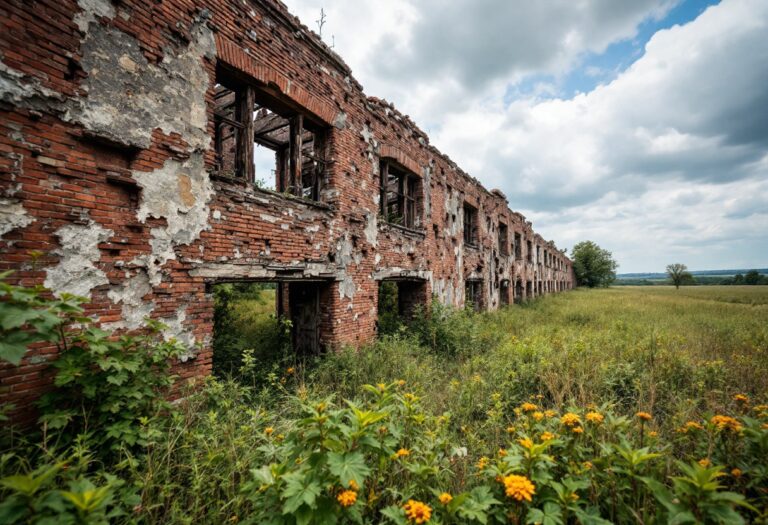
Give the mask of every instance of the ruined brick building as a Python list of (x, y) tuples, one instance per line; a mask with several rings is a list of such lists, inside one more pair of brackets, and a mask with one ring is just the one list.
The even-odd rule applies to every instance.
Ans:
[[(369, 341), (376, 335), (378, 286), (385, 281), (396, 281), (402, 311), (433, 299), (460, 307), (470, 301), (483, 310), (573, 287), (572, 263), (554, 244), (538, 236), (523, 216), (509, 209), (503, 193), (485, 188), (430, 144), (427, 135), (386, 101), (366, 96), (343, 60), (275, 0), (2, 0), (0, 12), (0, 270), (14, 269), (13, 281), (89, 297), (87, 312), (108, 329), (138, 329), (147, 316), (163, 321), (171, 334), (189, 346), (189, 356), (176, 367), (183, 378), (211, 371), (212, 283), (231, 281), (267, 281), (277, 283), (280, 309), (293, 320), (295, 346), (305, 351)], [(45, 386), (48, 349), (30, 351), (20, 366), (0, 365), (0, 396), (24, 408)], [(271, 173), (255, 173), (254, 148), (273, 150), (275, 162)], [(275, 190), (261, 189), (255, 180), (273, 177)]]

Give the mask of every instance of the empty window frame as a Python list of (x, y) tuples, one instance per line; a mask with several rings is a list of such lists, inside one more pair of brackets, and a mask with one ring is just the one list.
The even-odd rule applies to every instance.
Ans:
[(214, 141), (216, 170), (219, 174), (244, 180), (260, 187), (267, 187), (312, 200), (319, 200), (321, 187), (326, 165), (325, 157), (327, 129), (310, 120), (300, 111), (272, 98), (254, 86), (233, 77), (218, 69), (216, 91), (214, 98)]
[(516, 260), (522, 260), (522, 242), (520, 233), (514, 233), (514, 251)]
[(475, 311), (482, 311), (482, 287), (483, 281), (479, 280), (467, 280), (465, 283), (465, 306), (470, 307)]
[(498, 245), (499, 253), (504, 256), (509, 255), (509, 250), (508, 229), (506, 224), (500, 222), (498, 226)]
[(418, 204), (420, 180), (417, 176), (401, 167), (390, 160), (385, 159), (380, 162), (381, 192), (381, 214), (387, 222), (400, 225), (409, 228), (415, 228), (420, 225)]
[(533, 258), (532, 243), (531, 241), (527, 241), (527, 262), (529, 263), (533, 263)]
[(464, 244), (475, 246), (478, 244), (478, 227), (477, 223), (478, 217), (477, 208), (474, 207), (464, 202), (463, 210), (464, 216), (463, 228)]

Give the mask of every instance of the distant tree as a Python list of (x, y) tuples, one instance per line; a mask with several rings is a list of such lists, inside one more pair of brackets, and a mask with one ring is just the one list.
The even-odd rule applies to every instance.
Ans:
[(760, 280), (760, 275), (757, 270), (750, 270), (745, 274), (744, 279), (744, 284), (751, 285), (757, 285)]
[(687, 265), (679, 263), (675, 263), (667, 266), (666, 271), (670, 279), (678, 290), (681, 285), (694, 284), (695, 282), (692, 275), (687, 270)]
[(583, 241), (573, 246), (572, 253), (573, 267), (577, 280), (578, 284), (592, 288), (597, 287), (608, 287), (616, 278), (616, 270), (618, 266), (617, 262), (612, 258), (611, 252), (601, 248), (592, 241)]
[(744, 276), (741, 274), (737, 274), (734, 276), (733, 283), (735, 285), (740, 285), (744, 283)]

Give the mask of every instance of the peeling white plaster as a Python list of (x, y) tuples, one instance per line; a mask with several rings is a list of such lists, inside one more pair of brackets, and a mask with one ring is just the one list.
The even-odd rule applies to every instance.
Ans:
[(366, 226), (364, 232), (367, 242), (376, 248), (378, 245), (378, 235), (377, 214), (369, 212), (366, 212)]
[(152, 292), (152, 287), (150, 284), (148, 275), (144, 271), (140, 271), (139, 273), (132, 277), (123, 281), (119, 286), (111, 288), (107, 295), (114, 304), (122, 304), (121, 316), (123, 320), (112, 323), (106, 323), (102, 326), (106, 329), (136, 329), (144, 325), (145, 318), (149, 317), (155, 307), (155, 303), (151, 301), (145, 301), (141, 298)]
[(67, 293), (89, 298), (93, 288), (109, 283), (105, 273), (94, 265), (100, 260), (101, 255), (98, 245), (107, 240), (113, 235), (112, 230), (106, 229), (91, 220), (88, 225), (69, 224), (61, 227), (54, 233), (60, 240), (61, 248), (52, 252), (60, 257), (58, 264), (52, 267), (46, 268), (46, 278), (44, 284), (58, 296), (63, 293)]
[(185, 362), (195, 357), (196, 353), (196, 340), (191, 330), (184, 326), (187, 316), (186, 311), (188, 306), (183, 306), (178, 309), (173, 317), (159, 319), (167, 326), (163, 332), (163, 336), (166, 341), (174, 339), (181, 343), (188, 351), (180, 357), (181, 362)]
[(114, 7), (111, 0), (78, 0), (77, 4), (83, 10), (77, 13), (73, 19), (78, 28), (82, 31), (86, 32), (90, 23), (96, 21), (97, 17), (114, 18), (116, 14)]
[(174, 247), (191, 244), (199, 238), (201, 232), (210, 228), (208, 220), (210, 210), (208, 205), (213, 195), (214, 191), (204, 165), (202, 153), (193, 153), (184, 163), (171, 159), (167, 160), (161, 168), (152, 172), (133, 171), (132, 175), (142, 189), (141, 203), (136, 215), (141, 222), (145, 222), (150, 217), (166, 219), (167, 226), (152, 228), (150, 244), (152, 248), (152, 254), (135, 260), (134, 264), (147, 267), (151, 283), (155, 285), (162, 281), (158, 271), (162, 265), (176, 257)]
[(35, 218), (27, 214), (26, 210), (21, 203), (16, 199), (0, 198), (0, 237), (15, 229), (26, 227), (35, 221)]

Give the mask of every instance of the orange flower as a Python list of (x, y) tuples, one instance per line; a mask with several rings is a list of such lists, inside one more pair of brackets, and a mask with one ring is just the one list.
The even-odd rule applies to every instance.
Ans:
[(644, 421), (649, 421), (652, 419), (652, 415), (650, 413), (641, 411), (636, 413), (636, 417), (641, 420)]
[(581, 422), (580, 418), (577, 414), (569, 412), (563, 415), (560, 420), (563, 425), (571, 427), (578, 426)]
[(484, 456), (480, 458), (476, 464), (477, 469), (479, 470), (483, 470), (487, 465), (489, 461), (488, 457)]
[(359, 490), (359, 486), (354, 479), (350, 479), (348, 484), (349, 488), (355, 491)]
[(528, 438), (523, 438), (518, 440), (518, 442), (523, 448), (530, 449), (534, 446), (534, 444), (532, 440)]
[(704, 458), (698, 461), (698, 462), (701, 466), (706, 468), (710, 466), (711, 465), (711, 461), (707, 458)]
[(685, 433), (695, 430), (703, 430), (703, 426), (699, 423), (694, 421), (688, 421), (681, 427), (680, 432)]
[(545, 417), (549, 418), (553, 418), (557, 416), (557, 415), (556, 411), (552, 410), (545, 410), (544, 413)]
[(588, 412), (585, 416), (586, 420), (593, 423), (598, 424), (602, 423), (605, 417), (601, 414), (593, 411), (594, 412)]
[(583, 427), (578, 426), (572, 428), (572, 432), (576, 434), (582, 434), (584, 431)]
[(547, 441), (555, 439), (556, 435), (550, 432), (543, 432), (540, 437), (542, 441)]
[(356, 502), (357, 498), (357, 493), (353, 490), (345, 490), (339, 493), (337, 497), (337, 501), (344, 507), (350, 507)]
[(499, 457), (504, 457), (508, 455), (508, 453), (506, 449), (500, 448), (498, 452)]
[(743, 428), (741, 423), (733, 417), (721, 415), (716, 415), (711, 418), (710, 423), (716, 427), (718, 431), (729, 431), (735, 433), (740, 432)]
[(735, 478), (739, 478), (744, 473), (738, 468), (733, 468), (731, 471), (731, 475)]
[(266, 427), (264, 431), (264, 432), (267, 436), (271, 436), (274, 432), (274, 428), (272, 427)]
[(532, 502), (532, 497), (535, 493), (535, 486), (527, 477), (511, 474), (512, 475), (505, 476), (502, 481), (505, 487), (505, 495), (518, 501), (524, 501)]
[(422, 524), (430, 521), (432, 509), (429, 506), (422, 502), (410, 499), (403, 507), (406, 513), (407, 519), (417, 524)]
[(396, 457), (399, 458), (403, 457), (408, 456), (410, 455), (410, 451), (406, 448), (400, 448), (395, 454)]
[(544, 415), (542, 412), (538, 411), (537, 411), (532, 414), (533, 419), (537, 421), (541, 421), (544, 417)]
[(748, 396), (745, 395), (740, 393), (733, 396), (733, 399), (738, 402), (747, 404), (748, 400)]
[(529, 402), (524, 402), (520, 407), (523, 412), (532, 412), (538, 409), (537, 405), (534, 404)]
[(506, 430), (508, 432), (506, 433), (512, 434), (516, 432), (516, 428), (513, 426), (508, 426)]
[(452, 500), (453, 498), (451, 494), (446, 492), (444, 492), (439, 495), (439, 500), (441, 504), (445, 505), (449, 504)]

